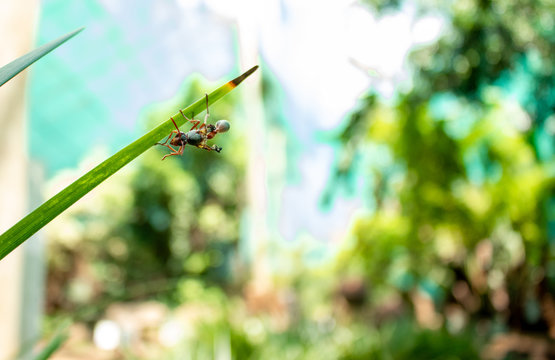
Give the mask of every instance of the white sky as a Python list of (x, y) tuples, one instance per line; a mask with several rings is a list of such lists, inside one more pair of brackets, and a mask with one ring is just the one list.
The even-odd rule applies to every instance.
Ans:
[[(323, 128), (333, 128), (347, 111), (352, 108), (357, 98), (372, 84), (385, 97), (392, 96), (397, 84), (408, 76), (405, 65), (408, 50), (414, 45), (430, 43), (436, 39), (444, 27), (444, 22), (440, 16), (427, 16), (416, 20), (416, 9), (410, 5), (404, 6), (402, 12), (397, 12), (377, 18), (364, 7), (354, 1), (286, 0), (243, 0), (239, 1), (219, 0), (206, 0), (206, 4), (214, 11), (224, 17), (246, 19), (255, 23), (255, 28), (259, 35), (261, 52), (281, 81), (287, 92), (312, 104), (322, 122)], [(354, 62), (373, 70), (377, 76), (373, 78), (352, 63)], [(199, 0), (180, 0), (184, 2), (195, 2)]]

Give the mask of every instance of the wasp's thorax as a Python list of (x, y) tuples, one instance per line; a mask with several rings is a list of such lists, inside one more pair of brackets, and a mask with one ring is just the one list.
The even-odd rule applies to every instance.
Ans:
[(201, 144), (204, 138), (202, 134), (201, 134), (199, 130), (192, 130), (188, 132), (185, 135), (187, 139), (187, 143), (194, 146)]

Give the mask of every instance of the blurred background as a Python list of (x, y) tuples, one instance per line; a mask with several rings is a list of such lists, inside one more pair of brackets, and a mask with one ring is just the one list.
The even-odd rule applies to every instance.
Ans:
[(0, 89), (0, 230), (4, 230), (94, 166), (186, 106), (258, 63), (261, 68), (236, 89), (210, 108), (211, 120), (230, 119), (231, 130), (213, 140), (224, 149), (218, 154), (187, 147), (183, 156), (160, 161), (167, 148), (152, 148), (91, 192), (0, 263), (0, 317), (0, 359), (168, 359), (555, 359), (555, 60), (555, 4), (550, 0), (453, 0), (267, 1), (183, 0), (148, 1), (114, 0), (8, 0), (1, 5), (0, 37), (6, 46), (0, 66), (36, 47), (84, 25), (85, 30)]

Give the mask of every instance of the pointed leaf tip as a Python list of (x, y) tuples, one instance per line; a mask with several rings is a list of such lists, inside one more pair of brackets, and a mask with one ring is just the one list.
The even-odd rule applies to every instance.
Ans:
[(81, 27), (54, 40), (35, 49), (0, 68), (0, 87), (15, 76), (33, 63), (53, 50), (83, 30), (85, 27)]
[(257, 70), (259, 66), (257, 65), (256, 65), (241, 75), (234, 79), (230, 81), (229, 80), (229, 84), (233, 87), (235, 87), (238, 85), (255, 71)]

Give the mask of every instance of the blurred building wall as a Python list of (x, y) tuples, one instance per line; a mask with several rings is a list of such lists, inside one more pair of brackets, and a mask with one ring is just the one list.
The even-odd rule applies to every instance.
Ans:
[[(27, 213), (28, 189), (26, 127), (26, 100), (25, 93), (27, 76), (25, 71), (0, 87), (0, 232), (4, 232)], [(20, 316), (22, 312), (22, 285), (23, 249), (19, 248), (0, 261), (0, 359), (13, 359), (19, 350), (20, 338)], [(38, 0), (2, 0), (0, 4), (0, 36), (2, 47), (0, 54), (0, 67), (31, 50), (34, 44), (34, 35), (36, 24), (38, 5)]]
[[(271, 288), (269, 268), (267, 267), (268, 253), (268, 243), (269, 237), (267, 219), (267, 194), (266, 177), (267, 167), (265, 149), (264, 129), (265, 123), (261, 93), (261, 75), (249, 79), (249, 85), (242, 88), (245, 118), (249, 120), (249, 132), (254, 135), (248, 138), (249, 142), (247, 173), (247, 217), (250, 221), (246, 224), (247, 229), (245, 235), (250, 248), (252, 282), (255, 290), (263, 292)], [(255, 0), (251, 0), (243, 3), (244, 8), (238, 12), (237, 23), (240, 60), (240, 69), (246, 69), (259, 62), (258, 37), (253, 17), (248, 15), (248, 7), (252, 7)]]

